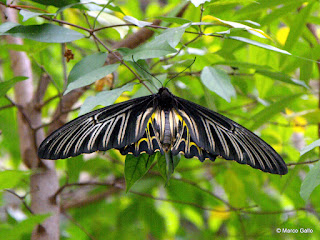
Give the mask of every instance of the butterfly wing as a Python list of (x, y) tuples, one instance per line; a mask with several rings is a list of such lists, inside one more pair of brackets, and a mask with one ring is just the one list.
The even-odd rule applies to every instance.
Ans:
[(234, 160), (242, 164), (246, 164), (266, 172), (283, 175), (288, 171), (284, 161), (278, 153), (269, 145), (259, 137), (252, 132), (240, 125), (224, 116), (217, 113), (194, 103), (181, 98), (175, 97), (175, 105), (176, 110), (185, 122), (189, 130), (192, 141), (194, 141), (200, 149), (203, 149), (212, 155), (219, 155), (228, 160)]
[(154, 111), (154, 105), (153, 103), (154, 95), (149, 95), (99, 109), (81, 116), (66, 124), (54, 132), (43, 141), (40, 146), (38, 152), (38, 156), (43, 159), (61, 159), (66, 158), (84, 153), (90, 153), (98, 150), (103, 151), (113, 148), (121, 148), (137, 141), (143, 136), (149, 119)]
[(138, 156), (142, 153), (146, 153), (152, 156), (155, 152), (160, 151), (162, 155), (163, 154), (164, 154), (159, 138), (157, 135), (157, 130), (155, 126), (154, 115), (149, 118), (149, 119), (149, 120), (145, 129), (145, 132), (141, 138), (137, 141), (132, 144), (124, 146), (124, 147), (119, 149), (120, 153), (123, 155), (132, 154), (137, 157)]

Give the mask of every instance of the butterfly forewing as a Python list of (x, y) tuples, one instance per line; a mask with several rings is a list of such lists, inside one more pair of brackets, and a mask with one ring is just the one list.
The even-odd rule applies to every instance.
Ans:
[(143, 136), (148, 121), (154, 110), (153, 101), (154, 95), (138, 98), (96, 110), (73, 120), (57, 130), (44, 140), (40, 146), (38, 152), (39, 157), (45, 159), (61, 159), (76, 156), (82, 153), (90, 153), (98, 150), (103, 151), (113, 148), (121, 148), (139, 140)]

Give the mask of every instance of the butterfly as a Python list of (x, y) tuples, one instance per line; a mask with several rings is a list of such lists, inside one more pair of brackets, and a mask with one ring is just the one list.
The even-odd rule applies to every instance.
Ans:
[(227, 160), (234, 160), (241, 164), (246, 164), (266, 172), (283, 175), (288, 172), (286, 164), (278, 153), (268, 144), (255, 134), (239, 124), (220, 114), (197, 104), (174, 95), (166, 87), (161, 87), (157, 93), (123, 102), (92, 111), (69, 122), (48, 136), (41, 144), (38, 151), (38, 156), (43, 159), (63, 159), (85, 153), (91, 153), (97, 151), (105, 151), (111, 149), (118, 149), (122, 155), (132, 154), (138, 157), (142, 152), (152, 155), (158, 152), (165, 154), (169, 152), (174, 156), (182, 153), (187, 158), (197, 157), (201, 162), (207, 159), (214, 160), (219, 156)]

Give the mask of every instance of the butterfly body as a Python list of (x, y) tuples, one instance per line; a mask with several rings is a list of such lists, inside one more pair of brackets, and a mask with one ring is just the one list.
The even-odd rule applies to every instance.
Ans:
[(215, 112), (194, 103), (173, 95), (167, 88), (161, 87), (158, 93), (116, 104), (90, 112), (68, 123), (54, 132), (42, 142), (39, 148), (38, 154), (40, 158), (49, 159), (60, 159), (78, 155), (82, 153), (90, 153), (98, 150), (105, 151), (112, 148), (118, 149), (122, 155), (131, 154), (137, 156), (142, 153), (153, 154), (158, 151), (162, 154), (170, 152), (173, 156), (182, 153), (187, 158), (197, 157), (201, 161), (208, 159), (214, 161), (218, 155), (228, 160), (234, 160), (242, 164), (246, 164), (263, 171), (282, 175), (287, 173), (287, 167), (278, 153), (269, 145), (249, 130), (229, 119)]

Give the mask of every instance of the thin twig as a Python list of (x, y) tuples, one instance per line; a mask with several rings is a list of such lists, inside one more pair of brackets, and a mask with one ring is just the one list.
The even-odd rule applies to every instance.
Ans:
[(134, 76), (138, 79), (140, 83), (144, 85), (151, 93), (153, 93), (150, 89), (136, 73), (124, 62), (122, 58), (115, 53), (102, 42), (93, 32), (92, 35), (105, 49), (117, 59), (118, 59), (119, 62), (125, 66), (126, 66), (129, 71), (133, 73)]
[(312, 164), (318, 162), (320, 159), (316, 159), (316, 160), (307, 161), (303, 162), (296, 162), (288, 163), (285, 165), (289, 166), (302, 165)]
[(96, 238), (93, 237), (85, 228), (70, 215), (65, 212), (62, 214), (67, 218), (75, 225), (85, 233), (91, 240), (95, 240)]
[(80, 107), (77, 107), (79, 108), (75, 108), (67, 111), (62, 111), (54, 118), (48, 123), (44, 124), (42, 124), (39, 126), (32, 129), (36, 131), (38, 130), (45, 127), (50, 125), (54, 123), (57, 120), (64, 114), (70, 113), (71, 112), (76, 111), (80, 109)]
[(10, 104), (0, 107), (0, 111), (8, 108), (15, 107), (15, 105), (11, 103), (12, 104)]
[(32, 210), (27, 204), (25, 200), (26, 194), (25, 196), (21, 196), (17, 194), (17, 193), (12, 190), (8, 189), (5, 189), (5, 191), (10, 193), (14, 195), (15, 196), (20, 199), (20, 200), (28, 211), (33, 215), (34, 213)]

